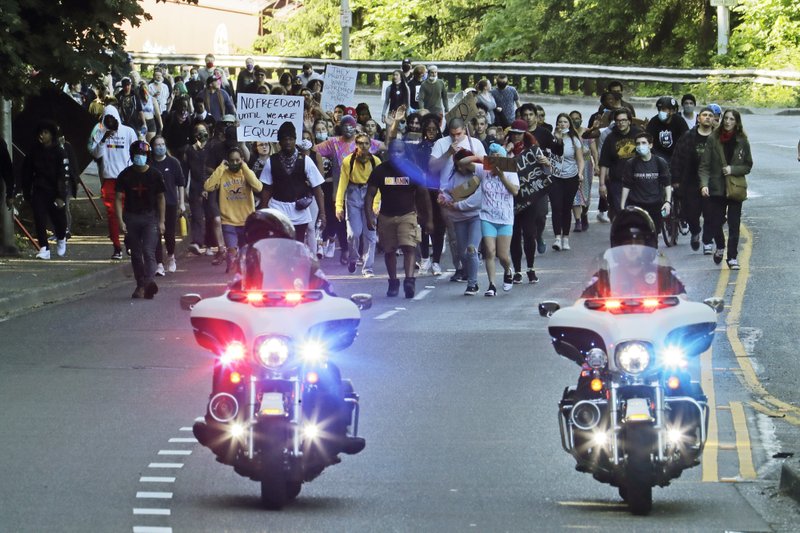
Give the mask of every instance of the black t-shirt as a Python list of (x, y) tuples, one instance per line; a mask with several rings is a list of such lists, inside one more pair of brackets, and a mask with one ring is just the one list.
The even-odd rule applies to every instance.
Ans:
[(381, 195), (381, 214), (388, 216), (401, 216), (415, 211), (415, 196), (418, 184), (424, 187), (424, 181), (420, 181), (423, 175), (416, 166), (409, 162), (409, 169), (398, 169), (392, 162), (388, 161), (377, 166), (370, 175), (368, 186), (379, 188)]
[(641, 130), (636, 127), (630, 127), (629, 131), (625, 134), (621, 133), (615, 126), (604, 142), (599, 160), (600, 166), (609, 167), (609, 173), (608, 180), (613, 181), (621, 179), (624, 172), (624, 167), (627, 160), (635, 156), (635, 137)]
[(124, 205), (123, 209), (125, 213), (145, 214), (157, 212), (157, 199), (158, 195), (165, 192), (165, 186), (163, 178), (160, 172), (152, 166), (148, 166), (146, 172), (139, 172), (133, 165), (124, 169), (119, 175), (116, 182), (116, 192), (121, 192), (125, 194)]
[(678, 115), (673, 115), (667, 123), (663, 122), (656, 116), (651, 119), (647, 124), (646, 131), (653, 136), (653, 152), (669, 161), (673, 154), (679, 138), (688, 131), (688, 126), (684, 120)]
[(663, 200), (662, 188), (671, 185), (671, 177), (668, 164), (664, 159), (656, 155), (652, 155), (650, 159), (646, 161), (637, 156), (627, 161), (623, 175), (623, 186), (629, 189), (628, 201), (633, 204), (644, 205), (661, 204)]
[(165, 185), (165, 205), (174, 206), (178, 204), (177, 187), (186, 187), (185, 179), (182, 168), (178, 160), (171, 156), (167, 155), (163, 161), (153, 161), (152, 166), (156, 168), (161, 174)]

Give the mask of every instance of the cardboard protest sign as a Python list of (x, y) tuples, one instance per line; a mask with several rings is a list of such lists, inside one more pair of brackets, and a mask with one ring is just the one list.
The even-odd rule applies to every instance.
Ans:
[(237, 100), (237, 137), (239, 141), (277, 142), (277, 131), (284, 122), (291, 122), (295, 127), (298, 138), (301, 138), (303, 127), (304, 98), (300, 96), (250, 94), (240, 93)]
[(454, 118), (462, 118), (467, 124), (473, 118), (477, 117), (478, 112), (476, 95), (474, 91), (467, 92), (462, 99), (450, 109), (446, 115), (447, 122)]
[(478, 188), (480, 184), (480, 179), (476, 176), (472, 176), (470, 179), (449, 191), (450, 194), (454, 201), (460, 201), (465, 199), (472, 195)]
[(520, 207), (523, 208), (538, 200), (542, 195), (546, 194), (548, 188), (552, 183), (552, 179), (549, 171), (538, 162), (538, 157), (544, 155), (543, 152), (539, 146), (532, 146), (521, 153), (516, 159), (517, 172), (520, 183), (520, 189), (518, 195), (515, 209)]
[(341, 104), (352, 107), (354, 103), (355, 87), (358, 74), (358, 70), (353, 68), (342, 67), (328, 64), (326, 68), (324, 79), (324, 88), (322, 92), (321, 107), (325, 112), (332, 112), (336, 105)]
[(484, 157), (484, 166), (487, 170), (493, 168), (498, 168), (506, 172), (517, 172), (518, 168), (516, 158), (494, 155)]

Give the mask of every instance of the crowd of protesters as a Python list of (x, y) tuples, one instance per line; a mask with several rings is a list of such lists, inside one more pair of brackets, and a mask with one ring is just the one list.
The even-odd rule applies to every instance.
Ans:
[[(181, 216), (189, 219), (189, 251), (230, 268), (243, 241), (244, 221), (255, 209), (269, 207), (282, 211), (294, 224), (298, 238), (322, 259), (338, 259), (351, 274), (373, 277), (375, 252), (382, 252), (389, 277), (387, 296), (399, 295), (397, 256), (403, 254), (404, 296), (414, 297), (416, 275), (442, 275), (442, 256), (448, 243), (454, 271), (449, 280), (466, 283), (465, 295), (478, 295), (478, 268), (483, 261), (489, 280), (484, 296), (497, 296), (495, 258), (501, 266), (503, 292), (524, 281), (536, 284), (535, 257), (547, 251), (546, 220), (551, 213), (553, 251), (571, 251), (570, 232), (588, 232), (592, 182), (598, 179), (598, 222), (608, 223), (627, 205), (637, 205), (649, 212), (657, 228), (681, 201), (681, 221), (689, 227), (691, 245), (721, 263), (725, 253), (724, 222), (728, 223), (727, 265), (736, 270), (741, 202), (726, 193), (727, 176), (748, 174), (753, 163), (739, 113), (713, 104), (699, 108), (693, 95), (658, 98), (654, 117), (638, 117), (632, 105), (624, 100), (622, 83), (612, 82), (600, 98), (599, 109), (585, 121), (579, 111), (561, 109), (552, 125), (547, 123), (545, 108), (522, 100), (506, 75), (478, 80), (475, 87), (451, 96), (435, 65), (415, 65), (405, 59), (385, 88), (378, 122), (365, 102), (353, 108), (342, 104), (327, 112), (319, 107), (325, 79), (306, 63), (298, 76), (284, 73), (274, 85), (250, 57), (233, 82), (209, 53), (203, 67), (182, 66), (177, 72), (160, 65), (148, 82), (135, 70), (94, 92), (83, 92), (80, 84), (65, 86), (64, 91), (96, 117), (97, 124), (87, 145), (99, 168), (114, 261), (130, 253), (138, 283), (133, 298), (152, 298), (157, 291), (154, 278), (176, 272), (175, 242)], [(69, 199), (76, 194), (76, 163), (71, 147), (63, 141), (58, 124), (46, 120), (37, 127), (33, 157), (27, 157), (20, 189), (33, 208), (40, 259), (50, 259), (46, 223), (53, 224), (58, 257), (67, 254)], [(235, 104), (237, 93), (295, 95), (304, 97), (303, 131), (286, 122), (278, 130), (278, 142), (241, 143), (237, 138)], [(468, 118), (447, 116), (452, 104), (473, 96), (477, 112)], [(502, 161), (530, 154), (525, 174)]]

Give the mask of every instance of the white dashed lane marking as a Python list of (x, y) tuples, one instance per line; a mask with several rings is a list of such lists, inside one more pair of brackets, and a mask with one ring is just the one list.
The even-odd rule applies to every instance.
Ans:
[(171, 443), (197, 443), (198, 441), (194, 438), (170, 438), (168, 442)]
[(171, 509), (147, 508), (133, 508), (133, 514), (136, 515), (164, 516), (171, 516)]
[(160, 527), (138, 526), (133, 526), (133, 533), (172, 533), (172, 527)]
[(431, 290), (427, 289), (424, 289), (415, 295), (414, 300), (420, 300), (424, 298), (429, 294), (430, 294)]
[(136, 493), (136, 498), (141, 499), (172, 499), (174, 493), (170, 492), (152, 492), (140, 491)]
[(184, 465), (181, 463), (150, 463), (147, 468), (161, 469), (182, 468)]
[(163, 476), (142, 476), (139, 481), (142, 483), (174, 483), (176, 479), (175, 477)]
[(187, 456), (192, 454), (191, 450), (159, 450), (158, 455), (167, 456)]

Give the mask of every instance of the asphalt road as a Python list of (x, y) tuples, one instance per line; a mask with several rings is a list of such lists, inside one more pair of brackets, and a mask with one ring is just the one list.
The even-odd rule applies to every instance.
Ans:
[[(419, 278), (417, 288), (430, 291), (417, 300), (385, 298), (385, 278), (365, 280), (346, 274), (339, 264), (323, 263), (341, 294), (365, 291), (375, 294), (375, 307), (364, 313), (360, 337), (336, 360), (362, 396), (361, 432), (367, 439), (367, 450), (332, 468), (304, 488), (298, 500), (278, 514), (260, 509), (257, 485), (215, 461), (211, 452), (191, 441), (190, 425), (203, 412), (210, 384), (211, 356), (195, 345), (186, 314), (178, 306), (178, 296), (184, 292), (220, 293), (225, 276), (203, 257), (181, 260), (178, 273), (165, 279), (154, 302), (129, 300), (132, 284), (119, 284), (75, 302), (53, 306), (1, 323), (0, 393), (2, 437), (0, 441), (0, 531), (207, 531), (548, 531), (569, 529), (703, 531), (791, 531), (798, 522), (797, 504), (774, 494), (777, 452), (798, 452), (796, 426), (752, 408), (737, 355), (751, 360), (757, 380), (776, 398), (797, 406), (794, 283), (798, 243), (793, 216), (796, 209), (787, 182), (798, 170), (794, 149), (799, 132), (795, 118), (745, 115), (756, 162), (743, 221), (753, 234), (751, 268), (736, 324), (746, 353), (738, 355), (723, 330), (736, 305), (733, 298), (737, 280), (685, 244), (665, 251), (680, 272), (692, 298), (700, 299), (721, 291), (733, 307), (720, 317), (720, 330), (705, 367), (712, 380), (718, 431), (716, 454), (666, 488), (654, 490), (654, 512), (647, 518), (629, 516), (615, 490), (573, 470), (573, 460), (560, 449), (555, 409), (563, 387), (574, 383), (578, 367), (555, 354), (534, 305), (543, 299), (574, 300), (587, 278), (591, 260), (606, 245), (608, 225), (593, 224), (588, 232), (572, 237), (572, 252), (550, 252), (537, 259), (538, 285), (522, 285), (494, 299), (462, 296), (464, 285), (430, 277)], [(738, 404), (743, 406), (745, 435), (734, 414)], [(546, 106), (553, 119), (558, 106)]]

